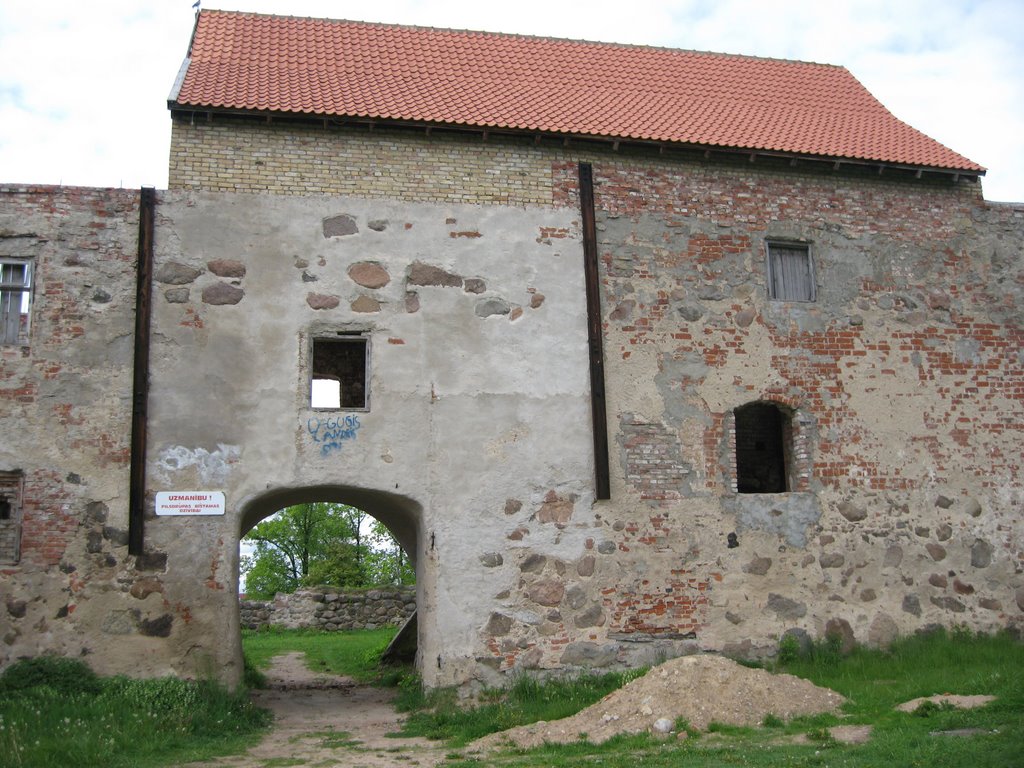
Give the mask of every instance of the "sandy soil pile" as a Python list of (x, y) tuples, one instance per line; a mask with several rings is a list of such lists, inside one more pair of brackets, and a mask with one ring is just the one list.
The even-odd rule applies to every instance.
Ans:
[(548, 742), (567, 743), (583, 738), (598, 744), (618, 734), (657, 730), (656, 722), (661, 729), (681, 717), (698, 730), (706, 730), (710, 722), (744, 726), (759, 725), (769, 713), (784, 720), (800, 715), (836, 711), (844, 701), (843, 696), (797, 677), (748, 668), (726, 658), (709, 655), (678, 657), (657, 667), (574, 716), (557, 721), (535, 723), (488, 736), (475, 742), (473, 748), (484, 749), (508, 742), (524, 748)]

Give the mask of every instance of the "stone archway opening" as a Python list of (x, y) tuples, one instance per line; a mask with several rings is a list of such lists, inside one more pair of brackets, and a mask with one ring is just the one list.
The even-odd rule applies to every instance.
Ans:
[[(384, 526), (408, 558), (416, 573), (416, 608), (400, 627), (383, 660), (389, 662), (414, 663), (419, 670), (419, 635), (422, 624), (418, 619), (422, 578), (420, 563), (422, 512), (420, 505), (412, 499), (393, 493), (341, 485), (319, 485), (270, 491), (250, 500), (242, 508), (238, 533), (238, 542), (262, 521), (282, 510), (303, 505), (327, 504), (342, 505), (364, 513)], [(241, 618), (239, 614), (235, 625), (241, 629)], [(240, 633), (237, 647), (241, 650)], [(240, 614), (237, 601), (236, 612)], [(236, 579), (241, 575), (236, 571)]]

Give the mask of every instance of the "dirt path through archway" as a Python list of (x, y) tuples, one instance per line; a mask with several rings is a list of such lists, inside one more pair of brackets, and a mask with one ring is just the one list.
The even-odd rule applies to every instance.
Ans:
[(258, 768), (277, 761), (294, 765), (341, 766), (348, 768), (381, 768), (400, 765), (431, 768), (443, 759), (445, 751), (442, 745), (422, 738), (396, 738), (387, 736), (400, 728), (401, 716), (394, 711), (392, 691), (356, 683), (350, 678), (316, 673), (305, 667), (302, 653), (295, 652), (275, 657), (267, 676), (269, 687), (253, 693), (256, 703), (273, 711), (276, 719), (269, 732), (243, 755), (220, 758), (206, 762), (189, 764), (186, 768)]

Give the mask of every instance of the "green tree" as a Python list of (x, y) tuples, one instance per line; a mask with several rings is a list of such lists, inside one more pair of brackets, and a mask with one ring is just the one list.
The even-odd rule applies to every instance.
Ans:
[(293, 592), (299, 587), (317, 584), (345, 588), (354, 588), (386, 583), (413, 583), (400, 567), (403, 559), (408, 572), (408, 560), (395, 541), (386, 528), (376, 521), (369, 526), (366, 513), (352, 506), (323, 502), (289, 506), (255, 526), (243, 539), (254, 547), (251, 556), (242, 557), (241, 570), (245, 577), (245, 594), (258, 599), (270, 599), (278, 592)]
[(372, 584), (415, 584), (415, 571), (407, 555), (385, 526), (375, 519), (369, 529), (370, 545), (366, 554), (367, 568)]

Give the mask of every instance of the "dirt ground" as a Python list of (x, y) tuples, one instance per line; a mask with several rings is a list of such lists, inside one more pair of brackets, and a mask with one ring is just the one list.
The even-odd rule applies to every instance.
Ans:
[(399, 729), (401, 716), (394, 711), (391, 691), (355, 683), (349, 678), (315, 673), (306, 668), (302, 654), (297, 652), (275, 657), (267, 676), (269, 688), (254, 692), (254, 699), (258, 705), (272, 710), (275, 716), (274, 724), (261, 741), (242, 755), (189, 764), (186, 768), (263, 768), (268, 765), (301, 765), (318, 767), (341, 766), (348, 768), (380, 768), (396, 766), (431, 768), (443, 759), (446, 750), (436, 742), (417, 738), (394, 738), (387, 735)]
[[(573, 742), (583, 735), (591, 741), (601, 742), (620, 732), (657, 731), (659, 727), (674, 731), (677, 719), (683, 718), (694, 728), (705, 730), (710, 722), (741, 725), (758, 725), (768, 713), (784, 719), (803, 714), (837, 710), (844, 700), (839, 694), (790, 675), (775, 675), (719, 657), (701, 655), (670, 660), (574, 716), (557, 722), (531, 724), (480, 739), (462, 752), (483, 753), (511, 744), (527, 748), (545, 742)], [(393, 709), (391, 691), (355, 683), (349, 678), (314, 673), (305, 667), (301, 652), (275, 657), (267, 677), (270, 688), (253, 693), (257, 703), (274, 711), (275, 721), (269, 732), (243, 755), (190, 764), (187, 768), (263, 768), (268, 765), (345, 766), (349, 768), (378, 768), (400, 766), (432, 768), (442, 761), (447, 750), (436, 742), (418, 738), (398, 738), (387, 736), (399, 730), (401, 717)]]
[[(844, 700), (840, 694), (796, 677), (748, 668), (728, 659), (708, 654), (671, 659), (572, 717), (557, 721), (536, 723), (484, 737), (459, 752), (480, 754), (511, 745), (527, 748), (547, 742), (570, 742), (585, 738), (598, 744), (617, 734), (648, 731), (669, 738), (679, 738), (677, 722), (684, 719), (693, 729), (707, 730), (709, 724), (759, 725), (769, 714), (784, 720), (800, 715), (838, 711)], [(442, 761), (447, 751), (443, 745), (421, 738), (393, 738), (402, 718), (393, 710), (392, 691), (354, 683), (350, 678), (320, 674), (306, 669), (301, 652), (276, 656), (267, 677), (270, 688), (253, 693), (256, 703), (273, 711), (276, 721), (262, 740), (243, 755), (190, 764), (184, 768), (260, 768), (303, 765), (312, 767), (381, 768), (396, 766), (432, 768)], [(858, 744), (870, 738), (871, 726), (835, 726), (828, 731), (839, 741)], [(961, 707), (981, 706), (993, 698), (989, 696), (952, 696), (947, 694), (928, 698), (933, 702)], [(925, 699), (916, 699), (899, 707), (910, 712)]]

